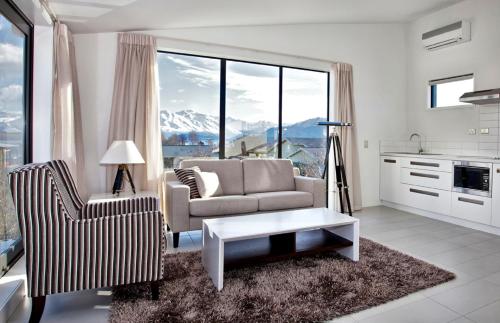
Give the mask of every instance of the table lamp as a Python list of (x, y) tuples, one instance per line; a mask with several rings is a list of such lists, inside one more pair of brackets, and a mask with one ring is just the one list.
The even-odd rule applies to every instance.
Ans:
[(136, 193), (135, 186), (133, 182), (132, 177), (128, 168), (128, 164), (144, 164), (145, 162), (134, 142), (130, 140), (118, 140), (113, 142), (104, 155), (100, 162), (101, 165), (118, 165), (118, 168), (114, 182), (113, 189), (113, 194), (118, 193), (122, 190), (123, 182), (123, 175), (127, 176), (134, 194)]

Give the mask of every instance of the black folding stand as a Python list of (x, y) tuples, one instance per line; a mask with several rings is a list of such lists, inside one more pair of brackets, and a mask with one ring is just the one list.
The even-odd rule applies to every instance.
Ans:
[[(332, 133), (329, 135), (322, 178), (325, 179), (327, 173), (329, 162), (329, 157), (330, 151), (333, 146), (333, 156), (335, 167), (335, 174), (337, 187), (339, 196), (340, 208), (340, 213), (345, 213), (345, 207), (347, 207), (348, 214), (352, 217), (352, 211), (349, 193), (349, 188), (346, 175), (344, 162), (341, 145), (340, 138), (335, 129), (335, 127), (348, 127), (353, 125), (351, 123), (341, 122), (319, 122), (318, 125), (321, 126), (334, 127)], [(343, 202), (345, 197), (345, 203)]]

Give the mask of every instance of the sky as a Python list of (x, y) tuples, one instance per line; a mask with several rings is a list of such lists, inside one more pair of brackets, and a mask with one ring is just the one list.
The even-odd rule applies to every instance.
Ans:
[[(160, 109), (174, 112), (191, 109), (201, 113), (219, 116), (219, 108), (220, 61), (216, 59), (204, 58), (176, 54), (158, 53), (158, 59), (160, 86)], [(228, 61), (226, 77), (226, 116), (250, 122), (268, 121), (278, 125), (279, 82), (279, 68), (274, 66)], [(326, 118), (327, 110), (327, 73), (316, 72), (284, 68), (283, 73), (283, 120), (284, 124), (290, 124), (309, 119), (319, 117)]]
[(0, 111), (23, 111), (23, 104), (24, 56), (24, 35), (4, 17), (0, 13)]

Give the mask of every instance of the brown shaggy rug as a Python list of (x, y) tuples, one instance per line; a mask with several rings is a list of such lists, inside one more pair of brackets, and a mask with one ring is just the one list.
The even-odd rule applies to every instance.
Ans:
[(360, 261), (355, 263), (335, 253), (300, 258), (246, 268), (226, 271), (224, 275), (224, 289), (218, 293), (201, 265), (201, 252), (180, 253), (165, 255), (165, 277), (160, 286), (160, 301), (151, 301), (149, 284), (138, 284), (114, 288), (110, 317), (110, 322), (270, 322), (323, 321), (365, 309), (397, 299), (414, 292), (452, 280), (454, 274), (366, 239), (360, 239)]

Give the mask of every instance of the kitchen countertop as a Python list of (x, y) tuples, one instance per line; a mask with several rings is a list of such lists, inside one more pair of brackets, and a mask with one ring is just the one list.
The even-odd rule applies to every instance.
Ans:
[(498, 164), (500, 164), (500, 159), (495, 159), (494, 157), (480, 156), (455, 155), (445, 154), (425, 154), (427, 153), (421, 154), (416, 153), (398, 152), (384, 152), (379, 155), (383, 156), (406, 157), (413, 158), (434, 159), (449, 160), (456, 160), (465, 161), (480, 162)]

